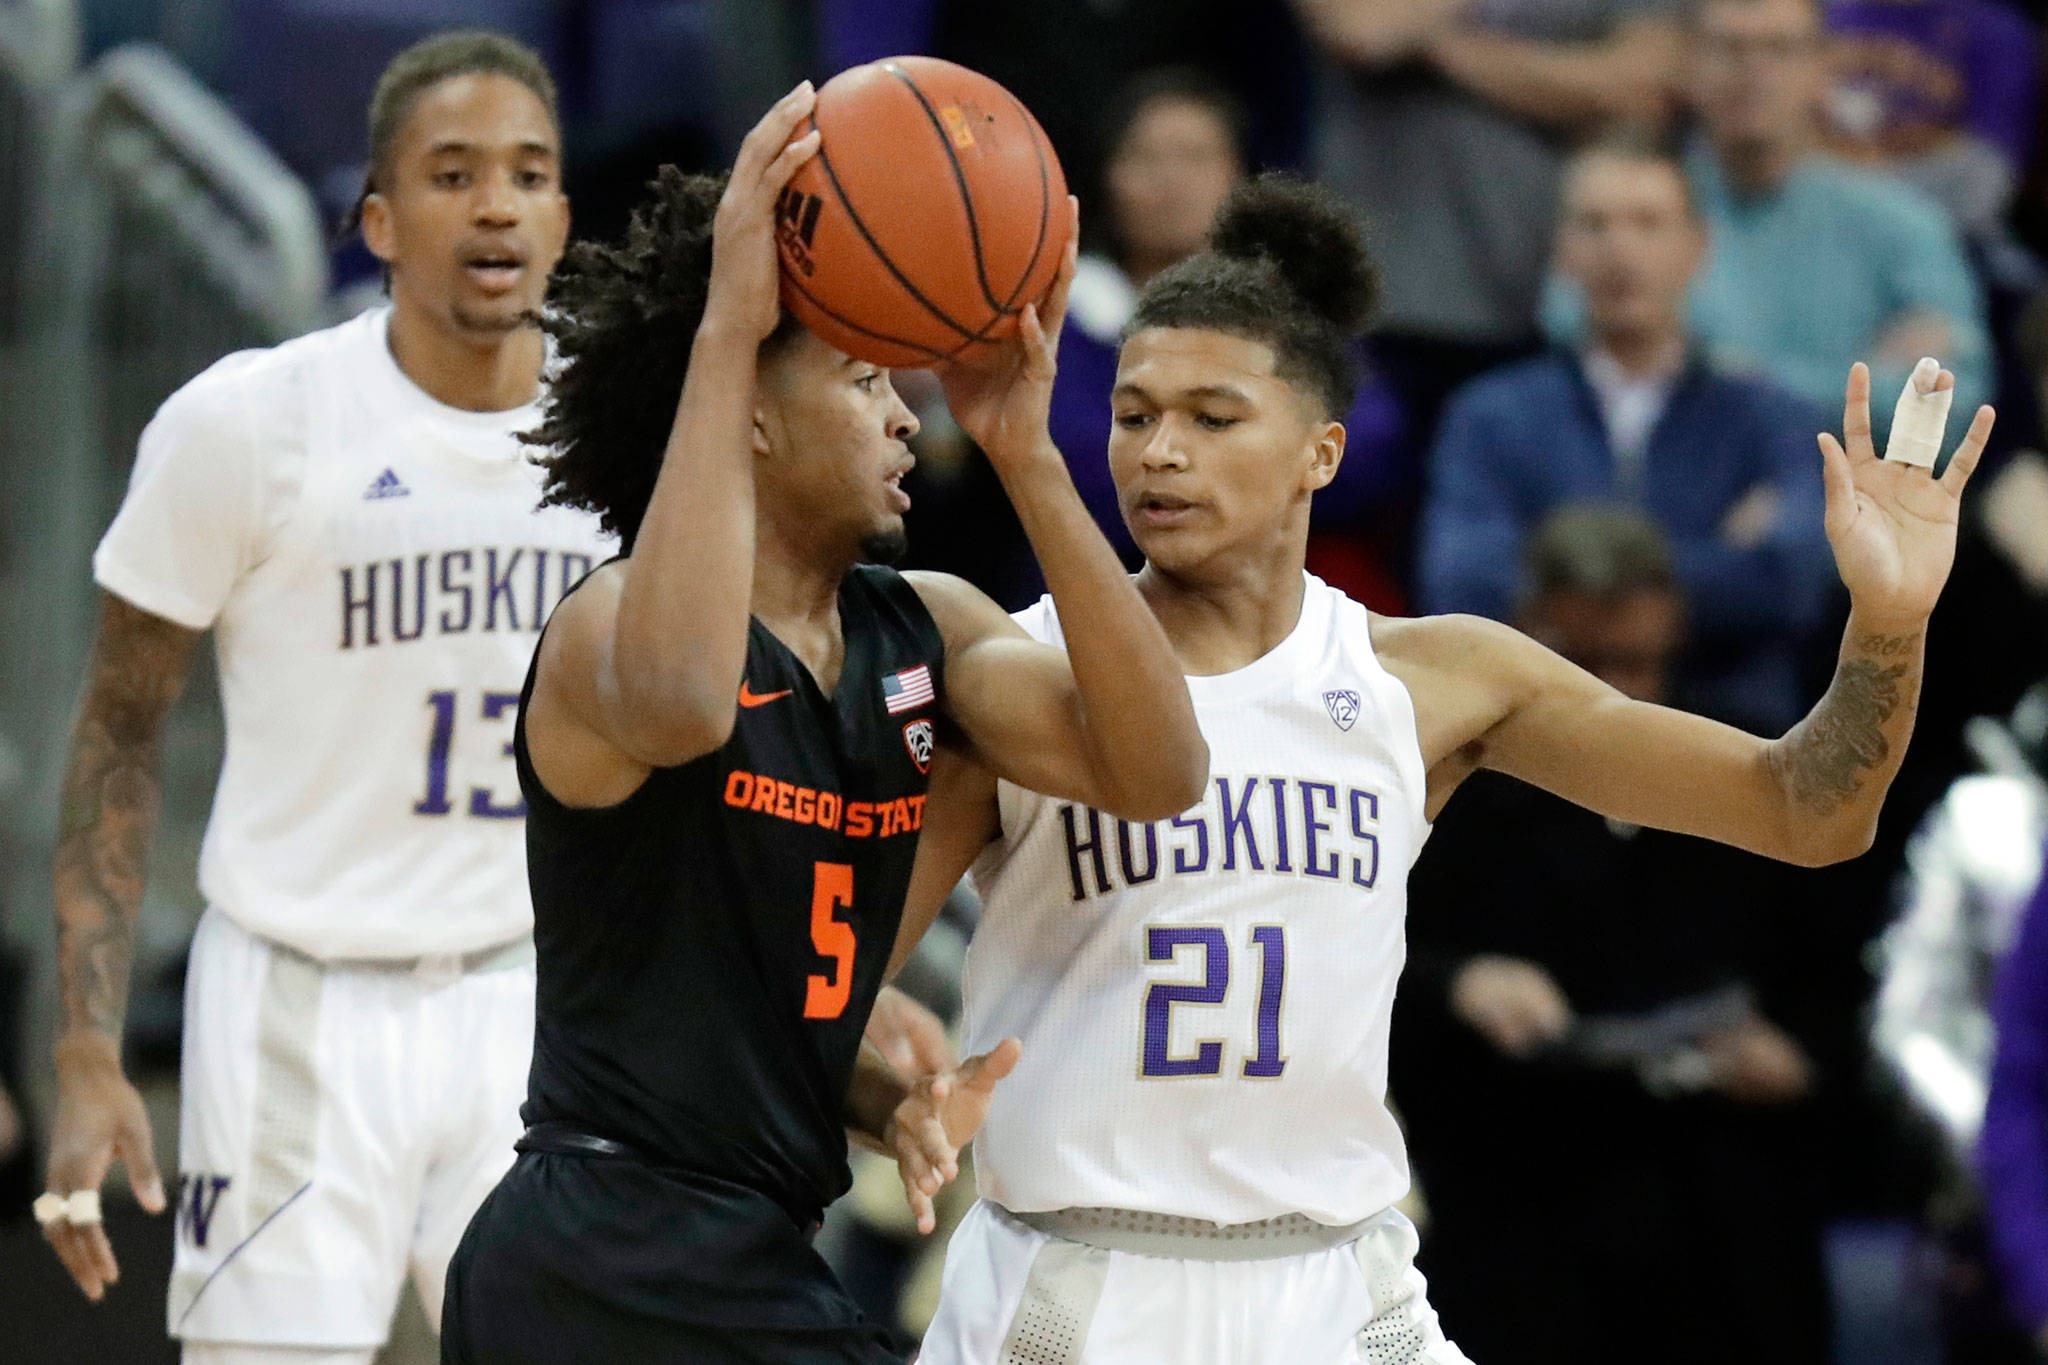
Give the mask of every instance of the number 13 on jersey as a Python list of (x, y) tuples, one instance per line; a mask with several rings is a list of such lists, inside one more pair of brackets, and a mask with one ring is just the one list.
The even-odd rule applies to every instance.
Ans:
[[(1223, 928), (1215, 926), (1152, 925), (1145, 928), (1147, 962), (1176, 963), (1184, 949), (1198, 949), (1202, 975), (1200, 981), (1155, 981), (1148, 986), (1143, 1002), (1143, 1049), (1140, 1076), (1151, 1078), (1219, 1076), (1223, 1070), (1223, 1040), (1211, 1038), (1198, 1043), (1193, 1054), (1175, 1056), (1171, 1050), (1171, 1020), (1174, 1005), (1222, 1006), (1229, 994), (1231, 948)], [(1259, 959), (1259, 984), (1256, 1011), (1256, 1052), (1243, 1060), (1239, 1074), (1252, 1079), (1274, 1079), (1283, 1073), (1287, 1060), (1281, 1053), (1281, 1007), (1284, 995), (1286, 957), (1285, 926), (1263, 925), (1251, 928), (1246, 951)]]

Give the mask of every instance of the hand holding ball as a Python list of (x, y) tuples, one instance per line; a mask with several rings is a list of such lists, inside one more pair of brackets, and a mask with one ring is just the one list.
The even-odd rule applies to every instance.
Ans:
[(793, 176), (777, 207), (782, 304), (824, 342), (883, 367), (924, 368), (965, 356), (980, 344), (1014, 335), (1022, 309), (1043, 299), (1061, 266), (1073, 231), (1063, 173), (1045, 133), (1016, 97), (985, 76), (936, 58), (900, 57), (850, 69), (820, 87), (812, 116), (797, 126), (793, 139), (819, 129), (821, 150)]

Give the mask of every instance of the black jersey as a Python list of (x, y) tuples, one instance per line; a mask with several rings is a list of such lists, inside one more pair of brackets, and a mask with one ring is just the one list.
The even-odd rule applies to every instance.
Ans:
[(863, 565), (848, 573), (838, 596), (845, 658), (836, 691), (825, 696), (806, 666), (757, 621), (752, 621), (735, 729), (723, 747), (679, 767), (656, 770), (628, 800), (604, 809), (571, 809), (552, 798), (535, 776), (525, 741), (526, 688), (514, 741), (519, 776), (528, 805), (527, 842), (538, 960), (536, 1035), (525, 1121), (563, 1123), (638, 1148), (653, 1159), (742, 1183), (771, 1196), (804, 1222), (849, 1186), (843, 1104), (861, 1038), (896, 937), (923, 816), (944, 650), (937, 628), (913, 589), (894, 571)]

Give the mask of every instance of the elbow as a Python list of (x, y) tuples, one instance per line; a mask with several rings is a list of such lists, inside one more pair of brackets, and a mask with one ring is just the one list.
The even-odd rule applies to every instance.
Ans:
[(1819, 868), (1850, 861), (1870, 851), (1876, 839), (1876, 824), (1873, 818), (1847, 826), (1833, 824), (1796, 840), (1791, 848), (1780, 853), (1781, 860), (1806, 868)]
[(1103, 807), (1107, 813), (1133, 823), (1148, 823), (1181, 815), (1202, 800), (1209, 778), (1209, 751), (1206, 742), (1197, 734), (1193, 745), (1174, 762), (1157, 761), (1142, 782), (1126, 781), (1117, 785)]

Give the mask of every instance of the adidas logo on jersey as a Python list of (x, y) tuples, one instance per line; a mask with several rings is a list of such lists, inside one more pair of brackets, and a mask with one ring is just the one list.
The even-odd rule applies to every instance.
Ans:
[(374, 500), (407, 496), (412, 492), (403, 482), (392, 468), (387, 467), (368, 488), (363, 495), (364, 500)]

